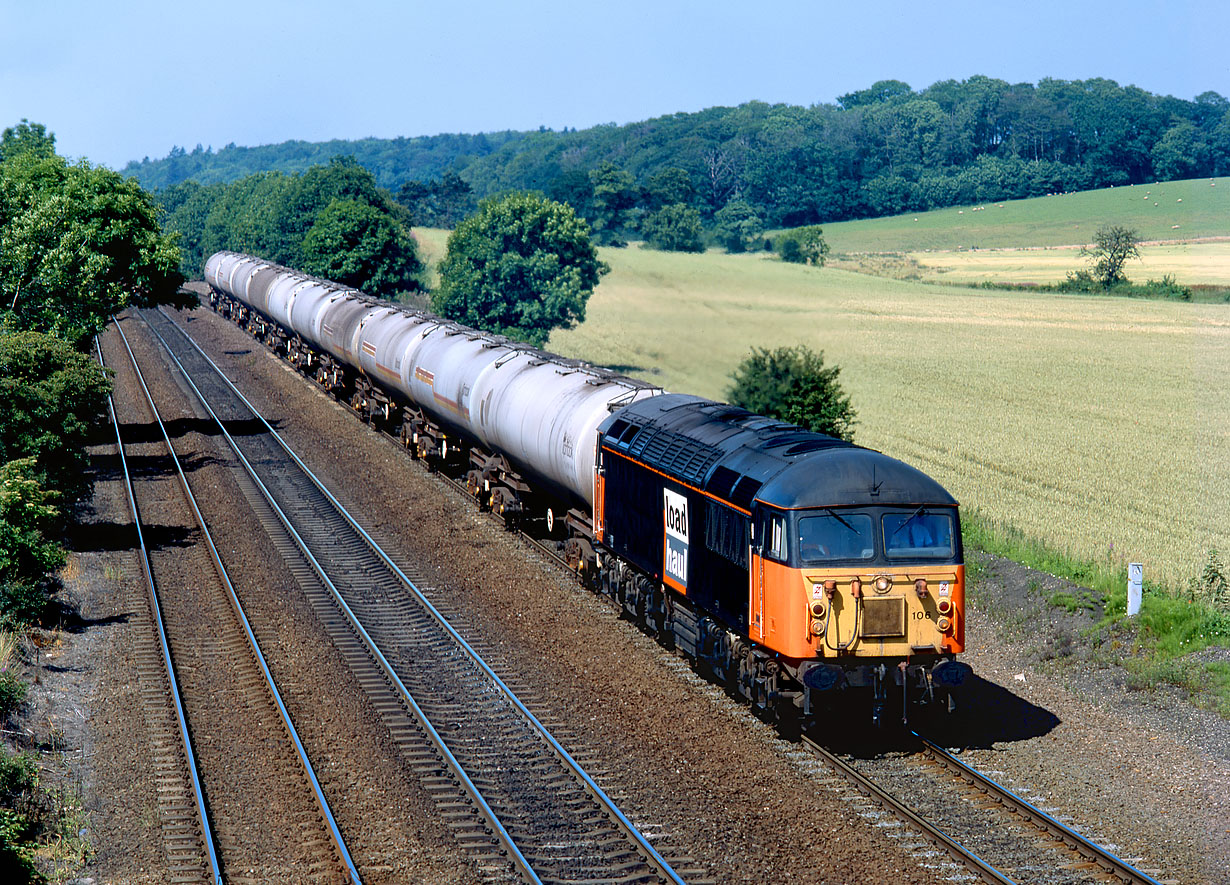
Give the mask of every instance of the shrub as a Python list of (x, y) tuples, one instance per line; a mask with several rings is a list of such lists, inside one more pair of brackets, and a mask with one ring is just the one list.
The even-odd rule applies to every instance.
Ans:
[(821, 225), (809, 225), (784, 232), (778, 237), (777, 244), (778, 252), (782, 260), (794, 263), (806, 263), (822, 267), (831, 248), (823, 238)]
[(852, 441), (856, 413), (838, 380), (840, 367), (825, 367), (823, 352), (815, 353), (805, 346), (779, 348), (773, 351), (757, 348), (740, 365), (732, 376), (734, 383), (728, 392), (730, 402), (754, 412), (802, 426), (810, 430)]

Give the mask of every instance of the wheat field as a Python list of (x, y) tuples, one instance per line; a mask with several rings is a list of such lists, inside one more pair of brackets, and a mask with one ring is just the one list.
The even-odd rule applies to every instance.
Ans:
[(806, 343), (842, 367), (841, 380), (860, 414), (856, 440), (925, 469), (986, 518), (1085, 558), (1143, 561), (1149, 578), (1180, 584), (1196, 572), (1209, 548), (1230, 551), (1230, 306), (980, 290), (897, 281), (838, 270), (793, 266), (759, 256), (681, 255), (631, 249), (601, 251), (612, 269), (589, 302), (587, 321), (576, 329), (552, 334), (551, 350), (612, 366), (675, 390), (722, 398), (732, 370), (751, 348)]

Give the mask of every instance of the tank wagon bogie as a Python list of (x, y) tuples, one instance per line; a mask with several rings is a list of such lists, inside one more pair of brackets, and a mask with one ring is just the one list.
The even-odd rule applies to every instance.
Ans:
[(743, 696), (768, 719), (814, 721), (843, 689), (867, 693), (874, 718), (882, 721), (898, 697), (904, 719), (911, 702), (947, 701), (970, 669), (955, 658), (964, 648), (964, 575), (957, 502), (932, 478), (886, 455), (699, 397), (673, 394), (609, 371), (553, 355), (247, 256), (223, 252), (210, 257), (205, 268), (213, 306), (256, 334), (371, 422), (398, 436), (414, 455), (461, 478), (480, 505), (501, 515), (511, 527), (532, 519), (551, 536), (588, 585), (611, 596), (632, 619)]

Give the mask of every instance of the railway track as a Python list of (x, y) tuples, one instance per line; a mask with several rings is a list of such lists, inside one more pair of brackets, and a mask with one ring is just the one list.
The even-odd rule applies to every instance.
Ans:
[(1083, 885), (1087, 883), (1124, 883), (1128, 885), (1160, 885), (1159, 881), (1085, 838), (1040, 809), (964, 763), (938, 745), (911, 730), (905, 749), (854, 756), (840, 754), (804, 734), (802, 744), (880, 810), (867, 809), (864, 816), (876, 818), (887, 812), (923, 839), (916, 847), (944, 856), (987, 885), (1022, 883), (1041, 885)]
[[(986, 883), (1034, 882), (1058, 885), (1099, 882), (1120, 882), (1132, 885), (1159, 885), (1158, 880), (1129, 864), (967, 766), (935, 744), (915, 735), (919, 745), (911, 752), (884, 755), (877, 759), (844, 759), (805, 735), (802, 741), (809, 751), (821, 757), (826, 765), (881, 810), (867, 814), (878, 819), (887, 811), (920, 836), (917, 849), (930, 858), (946, 856), (951, 864)], [(517, 533), (528, 545), (571, 572), (571, 568), (554, 543), (523, 530)], [(920, 760), (929, 760), (933, 776), (940, 767), (949, 773), (943, 783), (931, 778), (929, 790), (919, 788)], [(434, 474), (469, 498), (465, 482), (444, 472)], [(967, 813), (953, 815), (953, 807), (968, 806)], [(387, 431), (384, 435), (401, 446), (402, 440)], [(953, 803), (952, 796), (959, 795), (968, 801)], [(952, 777), (958, 778), (963, 786), (953, 787)], [(887, 789), (878, 785), (877, 781), (892, 785)]]
[[(110, 408), (139, 544), (139, 554), (148, 589), (148, 611), (153, 628), (137, 661), (147, 721), (151, 727), (170, 882), (190, 882), (291, 877), (303, 882), (360, 882), (359, 876), (203, 518), (169, 434), (121, 327), (115, 324), (129, 360), (117, 367), (117, 394), (132, 397), (131, 407), (146, 410), (148, 439), (125, 439), (113, 397)], [(150, 523), (168, 543), (147, 545)], [(138, 482), (129, 466), (135, 458), (142, 466)], [(192, 811), (182, 781), (191, 783)]]
[[(241, 487), (270, 536), (296, 572), (314, 611), (381, 715), (404, 758), (410, 760), (462, 846), (491, 881), (675, 883), (707, 881), (689, 858), (664, 858), (612, 802), (595, 780), (508, 685), (514, 680), (496, 672), (442, 613), (441, 595), (424, 577), (395, 563), (300, 460), (187, 334), (163, 312), (143, 316), (216, 422), (248, 474)], [(225, 428), (233, 422), (252, 422), (254, 416), (266, 430), (231, 436)]]

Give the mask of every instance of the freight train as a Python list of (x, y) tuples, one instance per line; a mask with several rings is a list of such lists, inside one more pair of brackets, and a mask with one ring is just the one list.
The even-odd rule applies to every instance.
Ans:
[(904, 721), (915, 703), (949, 710), (970, 668), (955, 657), (964, 650), (965, 582), (957, 501), (929, 475), (881, 453), (698, 396), (675, 394), (602, 368), (548, 353), (240, 253), (218, 252), (205, 265), (211, 307), (230, 317), (378, 427), (396, 435), (415, 457), (464, 481), (469, 493), (512, 526), (528, 526), (549, 538), (587, 585), (612, 597), (629, 617), (750, 703), (760, 716), (793, 726), (822, 721), (837, 699), (865, 694), (873, 720), (883, 724), (898, 708)]

